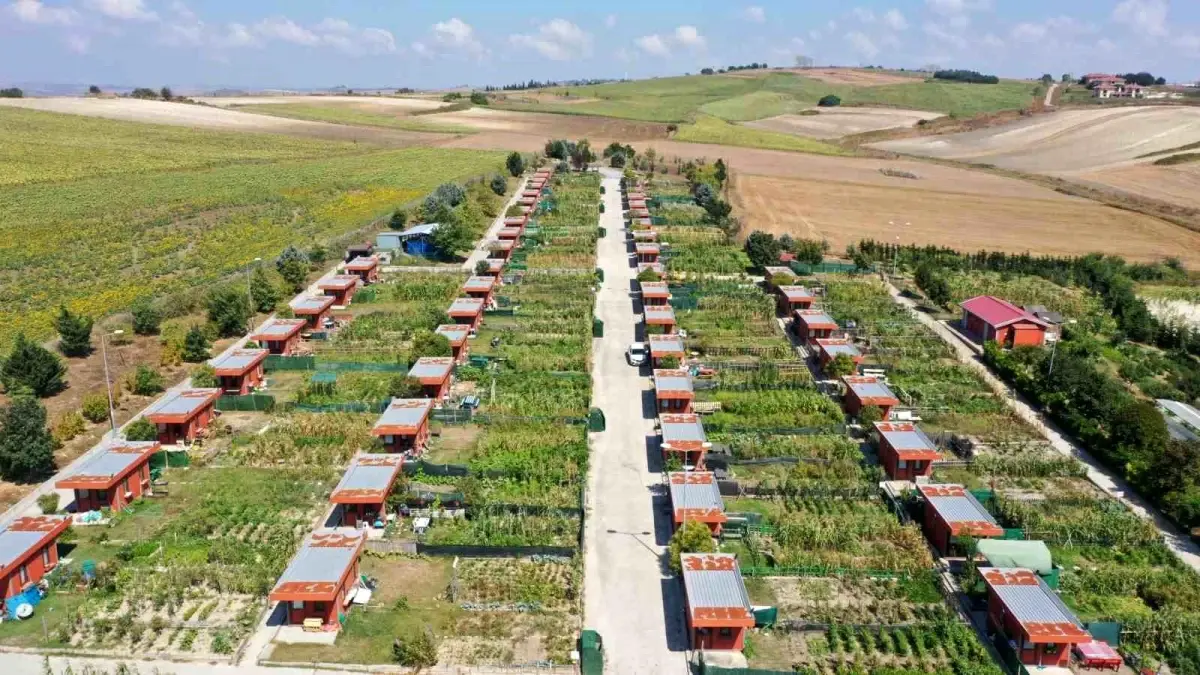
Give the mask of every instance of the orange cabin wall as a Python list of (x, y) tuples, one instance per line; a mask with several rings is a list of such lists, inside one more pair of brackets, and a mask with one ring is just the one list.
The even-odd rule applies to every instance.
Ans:
[[(47, 573), (58, 565), (57, 537), (43, 547), (34, 551), (19, 565), (14, 565), (10, 572), (4, 574), (0, 579), (0, 602), (18, 594), (41, 581)], [(21, 576), (21, 570), (23, 566), (26, 571), (28, 581), (22, 583)], [(48, 562), (43, 556), (48, 556)]]
[(932, 468), (932, 462), (927, 460), (909, 460), (906, 467), (900, 469), (898, 454), (886, 440), (881, 437), (880, 442), (880, 461), (887, 475), (894, 480), (914, 480), (918, 477), (931, 476)]
[(926, 504), (924, 510), (922, 529), (931, 545), (942, 555), (947, 555), (952, 537), (952, 532), (950, 526), (942, 520), (933, 508)]
[(264, 379), (264, 370), (261, 362), (242, 376), (218, 376), (219, 385), (224, 393), (231, 393), (239, 395), (245, 395), (249, 394), (250, 390), (261, 385)]
[(416, 434), (394, 435), (391, 436), (391, 442), (388, 442), (387, 437), (384, 438), (384, 444), (388, 451), (394, 453), (404, 453), (410, 451), (414, 451), (419, 454), (426, 446), (429, 436), (429, 429), (428, 418), (418, 427)]
[[(131, 503), (139, 499), (150, 492), (149, 486), (150, 482), (149, 455), (146, 461), (110, 490), (98, 490), (94, 489), (84, 490), (78, 488), (74, 489), (76, 512), (84, 512), (109, 508), (114, 512), (118, 512)], [(124, 497), (126, 491), (132, 494), (129, 498)], [(127, 482), (128, 490), (124, 489)]]
[(174, 444), (181, 440), (192, 442), (202, 430), (206, 428), (214, 415), (214, 404), (209, 403), (185, 423), (158, 423), (158, 442), (167, 445)]
[(1069, 665), (1071, 648), (1071, 644), (1026, 644), (1027, 635), (1013, 615), (1008, 612), (993, 590), (988, 588), (988, 623), (991, 628), (1016, 644), (1016, 650), (1023, 665), (1066, 667)]
[(298, 608), (291, 601), (285, 601), (288, 607), (287, 614), (289, 624), (300, 625), (308, 618), (320, 618), (323, 624), (329, 625), (337, 622), (338, 615), (345, 601), (346, 595), (358, 577), (359, 563), (356, 559), (347, 574), (342, 580), (332, 601), (326, 601), (319, 603), (312, 601), (303, 601)]
[(670, 398), (657, 398), (657, 411), (661, 413), (669, 413), (680, 414), (693, 412), (692, 399)]

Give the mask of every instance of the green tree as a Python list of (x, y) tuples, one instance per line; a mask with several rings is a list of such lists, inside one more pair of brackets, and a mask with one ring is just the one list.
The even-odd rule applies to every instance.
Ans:
[(477, 276), (484, 276), (490, 274), (490, 263), (485, 259), (477, 262), (474, 269), (474, 274)]
[(108, 396), (106, 392), (95, 392), (86, 395), (83, 400), (81, 411), (83, 417), (93, 423), (100, 423), (106, 421), (109, 415), (108, 400)]
[(651, 269), (647, 269), (638, 273), (637, 278), (638, 282), (645, 281), (656, 281), (660, 280), (659, 274)]
[(173, 99), (173, 93), (171, 89), (167, 86), (163, 86), (160, 90), (160, 94), (161, 98), (165, 101), (169, 101)]
[(45, 409), (39, 401), (29, 396), (18, 396), (7, 406), (0, 409), (0, 477), (10, 481), (25, 483), (37, 481), (53, 474), (55, 466), (53, 454), (56, 444), (47, 425), (47, 417)]
[(388, 386), (388, 393), (391, 398), (415, 398), (420, 396), (422, 392), (422, 384), (417, 378), (411, 377), (405, 374), (397, 374), (390, 379)]
[(1067, 84), (1073, 82), (1074, 78), (1070, 73), (1064, 73), (1061, 77), (1061, 83)]
[(822, 97), (818, 102), (818, 106), (823, 107), (835, 107), (841, 105), (841, 100), (838, 96), (830, 94)]
[(23, 92), (20, 88), (14, 87), (9, 88), (0, 89), (0, 98), (23, 98)]
[(308, 265), (294, 259), (285, 261), (278, 269), (279, 273), (292, 291), (298, 292), (305, 287), (309, 271)]
[(205, 331), (198, 325), (193, 325), (186, 334), (183, 345), (181, 357), (185, 362), (192, 363), (199, 363), (205, 361), (210, 357), (209, 342)]
[(472, 249), (476, 241), (474, 234), (468, 226), (457, 218), (452, 217), (446, 222), (439, 222), (437, 227), (431, 235), (430, 239), (434, 246), (447, 258), (453, 258), (458, 251)]
[(681, 553), (711, 553), (717, 550), (708, 526), (698, 521), (687, 521), (678, 529), (670, 539), (668, 547), (670, 568), (677, 573), (681, 572)]
[(930, 263), (921, 263), (914, 274), (914, 280), (917, 285), (934, 304), (943, 307), (948, 305), (952, 298), (950, 287), (943, 275), (935, 271)]
[(827, 241), (819, 241), (807, 239), (800, 239), (794, 240), (790, 247), (783, 244), (782, 237), (780, 241), (782, 247), (793, 252), (798, 262), (814, 265), (818, 265), (823, 262), (824, 256), (827, 251), (829, 246)]
[(123, 430), (123, 435), (126, 440), (131, 441), (155, 441), (158, 437), (158, 433), (156, 425), (143, 417), (139, 418), (125, 426)]
[(728, 177), (727, 167), (722, 158), (718, 158), (715, 163), (714, 168), (714, 176), (720, 186), (724, 185)]
[(153, 335), (159, 332), (161, 316), (149, 298), (142, 297), (135, 301), (131, 307), (133, 331), (139, 335)]
[(507, 181), (502, 175), (496, 174), (491, 179), (489, 186), (494, 193), (499, 196), (503, 196), (507, 190)]
[(732, 211), (731, 205), (723, 200), (719, 199), (711, 199), (704, 207), (709, 216), (713, 221), (718, 222), (722, 221), (730, 215)]
[(452, 349), (449, 340), (444, 335), (427, 331), (419, 333), (414, 339), (411, 353), (413, 358), (432, 357), (447, 357), (452, 355)]
[(864, 425), (869, 426), (876, 422), (883, 421), (882, 409), (878, 406), (874, 405), (866, 405), (861, 408), (859, 412), (859, 421)]
[(1121, 458), (1128, 466), (1132, 479), (1151, 469), (1165, 451), (1170, 439), (1169, 432), (1162, 414), (1152, 402), (1131, 399), (1117, 411), (1111, 427), (1111, 441)]
[(486, 106), (490, 103), (486, 95), (482, 92), (472, 92), (469, 101), (474, 105)]
[(771, 234), (759, 231), (755, 231), (748, 236), (743, 248), (755, 268), (761, 270), (766, 267), (776, 264), (781, 251), (779, 244)]
[(591, 150), (590, 143), (587, 139), (583, 139), (574, 145), (570, 153), (570, 160), (573, 166), (578, 170), (583, 170), (589, 164), (596, 159), (595, 153)]
[(154, 369), (146, 365), (142, 364), (137, 367), (129, 382), (129, 388), (132, 393), (143, 396), (148, 396), (162, 392), (164, 389), (164, 379), (161, 374)]
[(421, 630), (411, 631), (405, 634), (404, 638), (395, 638), (393, 644), (393, 658), (400, 665), (419, 669), (432, 667), (437, 664), (437, 644), (427, 626)]
[(262, 313), (269, 313), (274, 311), (280, 299), (280, 293), (264, 269), (260, 267), (255, 270), (250, 281), (250, 293), (253, 299), (255, 311)]
[(506, 168), (513, 177), (518, 177), (525, 171), (525, 162), (521, 153), (514, 151), (506, 158)]
[(210, 292), (206, 300), (206, 305), (208, 320), (215, 328), (218, 337), (231, 337), (239, 335), (245, 331), (251, 314), (248, 297), (242, 290), (231, 285), (218, 286)]
[(610, 161), (610, 167), (615, 168), (625, 168), (627, 160), (625, 154), (619, 153), (611, 156)]
[(401, 231), (406, 228), (408, 217), (407, 211), (403, 209), (396, 209), (390, 218), (388, 224), (390, 230)]
[(60, 305), (60, 309), (55, 321), (55, 326), (60, 338), (59, 349), (65, 355), (71, 357), (81, 357), (86, 356), (92, 352), (91, 337), (93, 322), (91, 318), (70, 312), (65, 305)]
[(214, 369), (211, 365), (205, 363), (194, 370), (191, 374), (190, 378), (192, 386), (198, 388), (216, 388), (219, 382)]
[(835, 378), (850, 375), (856, 372), (857, 367), (852, 357), (847, 354), (838, 354), (835, 358), (831, 359), (825, 366), (825, 372), (831, 377)]
[(90, 85), (89, 88), (89, 94), (98, 95), (102, 93), (101, 89), (96, 85)]
[(65, 387), (66, 367), (55, 354), (37, 344), (30, 341), (22, 334), (18, 334), (11, 352), (0, 368), (0, 379), (10, 393), (27, 390), (39, 397), (47, 397), (62, 391)]

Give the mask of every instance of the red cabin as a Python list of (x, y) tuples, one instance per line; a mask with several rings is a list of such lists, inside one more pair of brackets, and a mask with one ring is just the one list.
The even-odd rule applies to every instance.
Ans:
[(361, 280), (359, 276), (354, 274), (336, 275), (320, 280), (316, 286), (327, 296), (332, 297), (334, 306), (349, 306)]
[(1002, 299), (991, 296), (977, 296), (961, 303), (962, 313), (962, 325), (966, 333), (980, 342), (995, 341), (1008, 348), (1016, 346), (1039, 346), (1044, 343), (1049, 324), (1024, 310)]
[(661, 327), (662, 334), (674, 334), (676, 331), (676, 320), (674, 311), (672, 307), (668, 305), (662, 305), (660, 306), (648, 306), (643, 308), (644, 320), (647, 327)]
[(146, 410), (145, 417), (158, 426), (158, 442), (169, 445), (181, 442), (192, 442), (204, 432), (215, 414), (215, 404), (222, 391), (216, 388), (170, 391), (159, 399)]
[(678, 360), (679, 365), (683, 365), (685, 357), (685, 352), (682, 338), (677, 334), (669, 334), (665, 335), (647, 335), (651, 358), (652, 367), (657, 368), (663, 367), (662, 360), (666, 358), (673, 358)]
[(899, 400), (883, 381), (875, 377), (853, 376), (846, 376), (842, 378), (846, 391), (843, 399), (844, 409), (848, 415), (858, 416), (864, 406), (874, 406), (879, 407), (884, 420), (889, 419), (891, 409), (899, 404)]
[(540, 190), (534, 189), (527, 189), (522, 192), (520, 196), (530, 198), (535, 198), (539, 197), (541, 193)]
[(712, 444), (708, 441), (699, 416), (694, 414), (664, 414), (659, 416), (661, 447), (664, 460), (673, 455), (678, 456), (684, 465), (697, 469), (703, 469), (705, 465), (705, 454)]
[(356, 527), (359, 522), (374, 523), (383, 520), (386, 513), (386, 502), (403, 464), (404, 454), (368, 454), (360, 452), (354, 457), (342, 478), (331, 494), (330, 502), (340, 507), (342, 526)]
[(629, 208), (629, 216), (634, 219), (649, 219), (652, 217), (649, 211), (644, 207)]
[(487, 273), (495, 277), (499, 277), (503, 272), (506, 262), (505, 260), (496, 258), (488, 258), (484, 260), (488, 265)]
[(950, 556), (954, 537), (967, 536), (978, 538), (998, 537), (1003, 535), (1004, 531), (990, 514), (971, 493), (959, 485), (946, 484), (934, 485), (917, 485), (925, 501), (923, 521), (923, 530), (931, 545), (943, 556)]
[(635, 231), (640, 231), (651, 228), (653, 225), (652, 219), (648, 217), (642, 218), (632, 218), (630, 221), (630, 227)]
[(510, 256), (515, 246), (516, 242), (512, 240), (504, 240), (498, 239), (487, 242), (487, 248), (491, 257), (501, 258), (507, 260)]
[(632, 237), (635, 242), (642, 243), (656, 243), (658, 240), (658, 234), (656, 230), (650, 229), (641, 229), (632, 232)]
[(504, 227), (497, 231), (497, 238), (501, 240), (515, 240), (519, 238), (523, 231), (523, 228), (519, 227)]
[(766, 287), (768, 291), (775, 292), (781, 287), (790, 285), (798, 278), (790, 268), (781, 266), (768, 266), (764, 268), (764, 279)]
[(656, 243), (636, 243), (635, 248), (638, 263), (654, 263), (659, 261), (660, 249), (660, 245)]
[(668, 474), (669, 488), (673, 518), (673, 528), (678, 529), (686, 521), (703, 522), (715, 536), (719, 535), (723, 524), (728, 521), (714, 473), (705, 471), (673, 472)]
[(787, 316), (793, 311), (810, 309), (814, 301), (814, 297), (809, 290), (802, 286), (787, 285), (777, 287), (777, 304), (780, 315)]
[(940, 454), (932, 440), (915, 424), (904, 422), (875, 422), (874, 427), (878, 436), (879, 458), (887, 476), (893, 480), (913, 481), (917, 478), (931, 475), (933, 462), (940, 459)]
[(685, 593), (685, 607), (690, 645), (694, 650), (742, 650), (746, 632), (755, 626), (755, 620), (737, 560), (732, 553), (684, 553), (680, 555)]
[(104, 448), (93, 454), (64, 478), (55, 483), (56, 489), (70, 489), (74, 491), (75, 511), (80, 513), (108, 508), (116, 512), (145, 495), (151, 493), (150, 457), (162, 449), (159, 442), (138, 442), (118, 440), (111, 442)]
[(653, 371), (653, 377), (655, 388), (656, 408), (659, 413), (692, 413), (694, 393), (691, 375), (685, 370), (679, 369), (658, 369)]
[(671, 298), (672, 297), (666, 282), (659, 281), (655, 282), (651, 281), (642, 281), (640, 283), (643, 305), (648, 307), (655, 306), (663, 306), (668, 305)]
[(452, 356), (457, 364), (466, 361), (469, 354), (469, 346), (468, 339), (470, 332), (470, 327), (458, 324), (444, 324), (438, 326), (435, 330), (436, 334), (446, 337), (450, 344), (452, 351)]
[(528, 216), (519, 216), (515, 217), (506, 217), (503, 222), (503, 227), (508, 228), (517, 228), (523, 230), (526, 225), (528, 220)]
[(270, 354), (283, 355), (290, 355), (296, 352), (301, 340), (301, 334), (307, 325), (307, 321), (303, 319), (284, 319), (274, 318), (262, 325), (251, 335), (251, 339), (266, 348)]
[(429, 398), (415, 399), (405, 399), (393, 398), (372, 429), (372, 435), (381, 438), (385, 448), (394, 453), (408, 453), (420, 455), (423, 451), (429, 436), (429, 418), (435, 402)]
[(418, 359), (409, 371), (408, 376), (419, 380), (422, 385), (422, 395), (429, 399), (440, 400), (448, 396), (455, 360), (450, 357), (423, 357)]
[(823, 311), (815, 309), (794, 310), (792, 324), (793, 330), (799, 339), (806, 342), (821, 338), (830, 338), (839, 327), (835, 320)]
[(264, 379), (264, 362), (269, 353), (267, 349), (238, 349), (208, 361), (218, 379), (218, 386), (224, 394), (239, 395), (247, 395), (253, 389), (261, 385)]
[(19, 517), (0, 530), (0, 610), (8, 599), (18, 595), (37, 584), (58, 564), (57, 539), (69, 527), (71, 520), (68, 516), (48, 515)]
[(537, 201), (537, 197), (520, 197), (518, 202), (521, 206), (530, 207), (536, 205)]
[(984, 568), (979, 571), (987, 586), (988, 627), (1013, 644), (1022, 664), (1032, 666), (1068, 667), (1072, 646), (1089, 643), (1094, 640), (1075, 615), (1035, 572), (1023, 568)]
[(345, 271), (358, 277), (362, 285), (368, 285), (378, 281), (379, 271), (379, 258), (373, 255), (355, 258), (345, 265)]
[(302, 545), (269, 595), (269, 601), (287, 603), (286, 619), (288, 624), (301, 625), (308, 619), (319, 619), (325, 630), (339, 630), (341, 626), (338, 617), (350, 603), (359, 581), (359, 559), (365, 545), (366, 535), (364, 531), (350, 531), (330, 529), (321, 529), (313, 532)]
[(492, 276), (470, 276), (460, 289), (469, 297), (482, 299), (486, 302), (490, 301), (492, 293), (497, 283), (496, 277)]
[(447, 311), (447, 315), (457, 324), (469, 326), (472, 330), (477, 329), (482, 320), (485, 302), (478, 298), (458, 298), (452, 303)]
[(863, 355), (850, 340), (834, 338), (819, 338), (814, 341), (818, 354), (819, 362), (822, 369), (826, 367), (840, 355), (844, 354), (851, 358), (857, 368), (863, 360)]
[(319, 331), (323, 329), (331, 309), (334, 305), (336, 299), (331, 296), (313, 296), (293, 299), (289, 305), (296, 317), (304, 319), (309, 330)]

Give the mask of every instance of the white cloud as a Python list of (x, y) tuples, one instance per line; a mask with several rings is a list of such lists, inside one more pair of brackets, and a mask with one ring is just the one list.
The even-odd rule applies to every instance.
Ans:
[(964, 13), (963, 14), (946, 18), (946, 24), (950, 27), (960, 31), (964, 30), (970, 25), (971, 21), (970, 17)]
[(743, 9), (742, 15), (746, 20), (757, 23), (764, 23), (766, 19), (764, 7), (759, 6), (748, 6)]
[(1166, 21), (1168, 9), (1166, 0), (1124, 0), (1113, 9), (1112, 20), (1117, 23), (1130, 25), (1138, 32), (1146, 36), (1159, 37), (1167, 35)]
[(635, 59), (634, 55), (624, 47), (620, 47), (613, 54), (614, 58), (623, 63), (627, 63)]
[(125, 20), (153, 20), (158, 18), (156, 13), (146, 9), (142, 0), (86, 0), (85, 5), (95, 11), (108, 17)]
[(433, 54), (432, 50), (422, 42), (418, 41), (411, 44), (410, 48), (414, 53), (423, 58), (431, 58)]
[(865, 59), (872, 59), (878, 54), (880, 50), (868, 36), (861, 32), (854, 31), (846, 34), (845, 38), (856, 52)]
[(208, 50), (209, 56), (224, 61), (223, 52), (232, 49), (261, 47), (271, 42), (279, 42), (308, 47), (327, 47), (353, 56), (392, 53), (397, 51), (394, 35), (386, 30), (372, 27), (360, 28), (343, 19), (327, 18), (309, 28), (283, 16), (270, 17), (250, 26), (236, 22), (221, 26), (209, 26), (184, 5), (177, 1), (171, 8), (170, 16), (162, 22), (158, 42), (175, 47), (198, 47)]
[(1027, 42), (1037, 42), (1049, 36), (1056, 39), (1081, 35), (1095, 32), (1097, 30), (1094, 25), (1082, 22), (1067, 16), (1050, 17), (1043, 22), (1037, 23), (1025, 22), (1017, 24), (1012, 30), (1012, 36), (1015, 40)]
[(615, 27), (618, 22), (618, 17), (614, 14), (609, 14), (605, 19), (605, 26), (610, 29)]
[(432, 27), (433, 39), (439, 45), (449, 50), (461, 52), (476, 56), (482, 56), (488, 51), (476, 37), (473, 27), (455, 16), (447, 21), (435, 23)]
[(78, 18), (78, 14), (75, 10), (68, 7), (49, 7), (38, 0), (17, 0), (6, 8), (11, 13), (21, 22), (33, 24), (56, 25), (68, 25), (74, 23)]
[(652, 34), (637, 38), (634, 42), (640, 49), (648, 54), (656, 56), (670, 56), (670, 49), (666, 41), (659, 34)]
[(1116, 44), (1111, 40), (1107, 38), (1102, 38), (1096, 42), (1096, 48), (1104, 52), (1113, 52), (1116, 48)]
[(545, 57), (552, 60), (563, 61), (590, 55), (592, 50), (592, 36), (573, 23), (564, 19), (557, 18), (539, 26), (536, 34), (522, 34), (512, 35), (508, 38), (512, 44), (532, 48)]
[(243, 24), (234, 22), (228, 25), (226, 31), (217, 38), (217, 45), (220, 46), (234, 48), (256, 46), (259, 42), (252, 32), (250, 28)]
[(852, 11), (855, 16), (863, 23), (872, 23), (875, 21), (876, 17), (873, 11), (871, 10), (859, 7), (855, 7)]
[(76, 54), (86, 54), (90, 46), (90, 40), (85, 36), (72, 34), (65, 37), (65, 42), (68, 50)]
[(682, 25), (676, 28), (674, 36), (675, 41), (684, 46), (696, 50), (703, 50), (706, 46), (706, 39), (701, 35), (696, 27), (691, 25)]
[(253, 33), (269, 40), (276, 40), (289, 43), (307, 46), (314, 46), (320, 44), (321, 40), (314, 32), (301, 26), (290, 19), (282, 16), (265, 18), (253, 26)]
[(827, 31), (832, 32), (837, 30), (838, 25), (836, 21), (831, 20), (827, 22), (826, 27)]
[(923, 31), (931, 37), (942, 42), (959, 49), (964, 49), (966, 46), (966, 40), (959, 34), (948, 30), (944, 27), (936, 23), (928, 22), (923, 25)]
[(991, 48), (1002, 48), (1006, 45), (1004, 41), (992, 33), (987, 33), (980, 42), (985, 46)]
[(883, 15), (883, 23), (891, 29), (897, 31), (906, 31), (909, 25), (908, 22), (902, 13), (898, 9), (892, 8)]
[(820, 40), (822, 36), (821, 31), (814, 29), (808, 32), (810, 39), (815, 40)]
[(935, 12), (946, 15), (954, 15), (968, 12), (984, 10), (990, 8), (991, 4), (990, 0), (926, 0), (926, 5)]
[(1048, 29), (1045, 24), (1031, 23), (1020, 23), (1013, 27), (1011, 34), (1013, 39), (1024, 42), (1037, 42), (1045, 37)]
[(1181, 35), (1174, 40), (1172, 44), (1188, 55), (1194, 57), (1200, 56), (1200, 35), (1191, 33)]

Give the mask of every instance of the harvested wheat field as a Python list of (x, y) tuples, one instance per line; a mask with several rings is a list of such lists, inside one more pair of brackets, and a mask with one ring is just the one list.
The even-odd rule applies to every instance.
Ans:
[(1200, 266), (1200, 234), (1157, 219), (1058, 194), (1050, 190), (1019, 183), (1028, 194), (1019, 194), (1017, 190), (994, 193), (979, 190), (983, 182), (972, 185), (969, 171), (962, 182), (938, 180), (908, 181), (900, 178), (890, 187), (817, 174), (803, 180), (738, 174), (734, 186), (734, 204), (748, 231), (756, 230), (829, 240), (835, 251), (864, 238), (912, 244), (945, 246), (968, 251), (982, 249), (1057, 255), (1076, 255), (1096, 251), (1115, 254), (1140, 261), (1179, 256), (1190, 267)]
[(1071, 179), (1080, 182), (1118, 189), (1144, 197), (1155, 199), (1172, 204), (1192, 208), (1200, 208), (1200, 161), (1172, 166), (1158, 166), (1147, 164), (1117, 168), (1096, 172), (1076, 174)]
[[(911, 75), (902, 75), (891, 72), (850, 68), (783, 68), (781, 69), (772, 69), (771, 73), (782, 72), (794, 74), (832, 84), (859, 86), (865, 87), (898, 84), (908, 84), (922, 79), (924, 73), (915, 73)], [(750, 70), (730, 73), (725, 74), (734, 77), (761, 77), (761, 71)]]
[(277, 95), (275, 96), (227, 96), (193, 97), (194, 100), (210, 105), (221, 107), (235, 107), (247, 105), (286, 104), (370, 104), (394, 108), (398, 111), (416, 111), (431, 110), (448, 105), (440, 100), (419, 98), (406, 98), (382, 96), (351, 96), (331, 95), (327, 96), (311, 95)]
[(364, 142), (381, 145), (399, 147), (433, 142), (447, 137), (443, 135), (389, 129), (358, 127), (328, 123), (289, 119), (204, 105), (125, 98), (48, 97), (42, 98), (0, 99), (0, 104), (37, 110), (104, 118), (125, 121), (228, 131), (275, 133), (328, 140)]
[[(473, 128), (479, 131), (498, 132), (505, 134), (530, 135), (530, 139), (515, 146), (499, 146), (491, 137), (482, 139), (484, 143), (492, 143), (484, 146), (472, 145), (466, 147), (522, 150), (541, 149), (548, 138), (588, 138), (595, 148), (600, 138), (606, 142), (616, 140), (631, 142), (666, 137), (666, 124), (584, 115), (566, 115), (515, 111), (477, 107), (459, 111), (423, 115), (422, 119), (428, 122)], [(535, 139), (537, 145), (529, 146)]]
[(1177, 106), (1136, 106), (1104, 109), (1068, 110), (1025, 118), (1008, 124), (951, 135), (918, 137), (877, 143), (869, 146), (887, 151), (986, 164), (1022, 171), (1066, 176), (1123, 165), (1154, 161), (1144, 155), (1161, 152), (1200, 141), (1200, 108)]
[(848, 135), (895, 128), (909, 128), (924, 120), (938, 119), (942, 114), (921, 111), (885, 108), (868, 108), (838, 107), (834, 108), (810, 108), (807, 114), (786, 114), (743, 123), (749, 127), (822, 139), (833, 139)]

